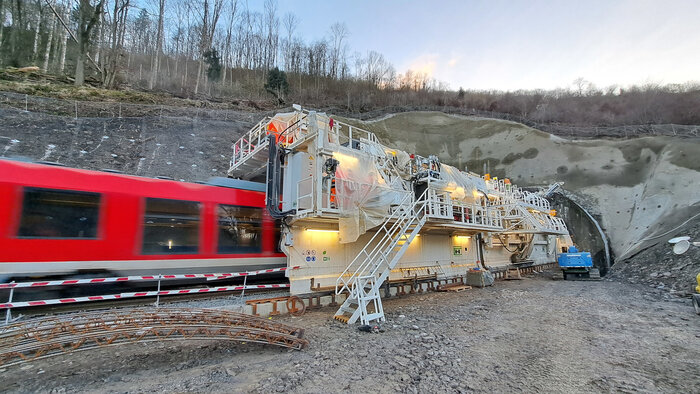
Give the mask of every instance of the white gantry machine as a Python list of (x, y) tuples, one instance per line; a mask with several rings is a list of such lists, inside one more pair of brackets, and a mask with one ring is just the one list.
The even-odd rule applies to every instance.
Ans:
[(555, 263), (557, 252), (572, 244), (567, 228), (543, 197), (549, 190), (530, 192), (522, 190), (508, 180), (463, 171), (440, 162), (436, 156), (423, 157), (383, 145), (373, 133), (337, 120), (324, 113), (305, 110), (295, 104), (293, 112), (279, 114), (262, 120), (234, 144), (229, 176), (249, 180), (265, 180), (267, 185), (267, 207), (272, 217), (279, 219), (281, 230), (280, 248), (286, 254), (288, 265), (301, 267), (289, 272), (291, 294), (333, 291), (346, 296), (335, 318), (350, 324), (359, 320), (364, 324), (385, 319), (379, 290), (386, 282), (420, 278), (448, 279), (464, 276), (468, 269), (504, 270), (509, 267)]

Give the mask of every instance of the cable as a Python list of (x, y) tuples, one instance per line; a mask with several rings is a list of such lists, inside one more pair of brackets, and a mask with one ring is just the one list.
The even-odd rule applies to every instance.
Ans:
[(692, 220), (693, 219), (698, 216), (700, 216), (700, 213), (698, 213), (676, 227), (660, 235), (655, 236), (646, 238), (639, 241), (640, 242), (642, 242), (662, 237), (676, 230)]

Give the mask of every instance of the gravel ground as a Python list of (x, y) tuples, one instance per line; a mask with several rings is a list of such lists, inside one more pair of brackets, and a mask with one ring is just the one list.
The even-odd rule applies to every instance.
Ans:
[(388, 320), (383, 326), (386, 332), (370, 334), (331, 320), (334, 310), (327, 308), (296, 318), (290, 316), (278, 317), (279, 321), (305, 328), (311, 346), (301, 352), (261, 345), (218, 342), (173, 342), (123, 346), (56, 357), (2, 370), (3, 390), (10, 392), (144, 392), (161, 391), (252, 392), (551, 392), (698, 392), (700, 387), (700, 318), (694, 314), (690, 301), (644, 286), (609, 281), (591, 282), (552, 281), (542, 276), (532, 276), (521, 281), (497, 282), (494, 287), (454, 293), (424, 293), (384, 301)]

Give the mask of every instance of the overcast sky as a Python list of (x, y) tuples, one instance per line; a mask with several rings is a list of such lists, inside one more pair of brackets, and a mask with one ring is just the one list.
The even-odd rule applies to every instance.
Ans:
[[(349, 44), (352, 51), (366, 52), (373, 49), (381, 53), (402, 73), (408, 68), (427, 72), (437, 79), (448, 83), (452, 89), (499, 89), (506, 90), (567, 87), (579, 76), (599, 86), (657, 83), (680, 83), (688, 81), (700, 81), (700, 0), (585, 0), (581, 1), (495, 0), (279, 0), (279, 16), (292, 11), (300, 20), (299, 33), (307, 42), (324, 37), (333, 22), (345, 22), (350, 31)], [(255, 0), (248, 0), (251, 9), (259, 8)]]

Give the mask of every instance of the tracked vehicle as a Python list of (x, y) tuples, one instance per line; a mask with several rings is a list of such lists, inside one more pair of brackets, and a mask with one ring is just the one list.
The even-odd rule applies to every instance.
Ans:
[(567, 248), (563, 248), (567, 252), (563, 252), (558, 255), (557, 261), (560, 269), (554, 275), (554, 279), (577, 280), (585, 279), (596, 280), (600, 280), (600, 274), (598, 268), (595, 268), (593, 264), (590, 252), (580, 252), (573, 244)]

